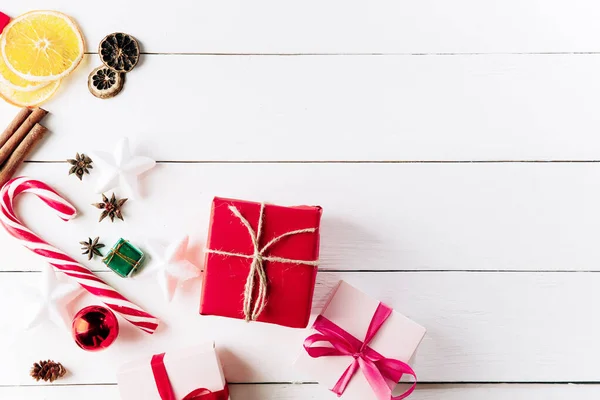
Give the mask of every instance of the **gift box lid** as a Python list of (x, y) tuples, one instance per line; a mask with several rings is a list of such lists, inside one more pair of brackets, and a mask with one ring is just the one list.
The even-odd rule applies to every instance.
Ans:
[[(321, 206), (283, 206), (266, 202), (260, 236), (261, 247), (275, 237), (294, 230), (308, 228), (315, 228), (315, 232), (310, 234), (292, 235), (274, 245), (267, 254), (286, 258), (313, 261), (318, 259), (319, 253), (319, 229), (322, 212)], [(247, 227), (230, 211), (229, 206), (235, 206), (250, 225), (254, 231), (258, 231), (258, 222), (260, 218), (261, 203), (252, 201), (214, 197), (211, 212), (211, 220), (207, 242), (207, 248), (227, 251), (249, 255), (253, 255), (254, 249)]]
[[(181, 399), (194, 390), (200, 388), (205, 388), (215, 392), (223, 390), (226, 384), (225, 378), (213, 342), (197, 346), (169, 351), (164, 355), (164, 364), (167, 371), (169, 380), (177, 399)], [(156, 385), (151, 365), (152, 355), (125, 364), (118, 370), (117, 379), (122, 400), (161, 400)]]
[[(363, 341), (373, 316), (380, 302), (356, 288), (345, 282), (341, 281), (330, 297), (321, 314), (359, 340)], [(393, 311), (368, 346), (385, 357), (396, 359), (408, 363), (414, 354), (426, 332), (425, 328), (398, 312)], [(352, 357), (339, 356), (331, 357), (311, 358), (304, 349), (296, 362), (296, 367), (310, 375), (314, 379), (329, 389), (334, 386), (343, 373), (352, 362)], [(375, 399), (373, 392), (362, 372), (359, 370), (352, 379), (345, 392), (340, 398), (348, 400), (360, 400)]]

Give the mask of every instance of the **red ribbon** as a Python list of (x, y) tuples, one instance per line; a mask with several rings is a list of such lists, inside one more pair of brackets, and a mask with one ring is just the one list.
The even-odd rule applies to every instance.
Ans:
[[(174, 393), (164, 362), (165, 353), (152, 356), (151, 365), (155, 381), (161, 400), (177, 400)], [(185, 396), (182, 400), (194, 400), (198, 399), (207, 400), (229, 400), (229, 394), (227, 384), (224, 388), (222, 391), (213, 392), (205, 388), (199, 388), (194, 390)]]
[[(400, 400), (406, 398), (415, 390), (417, 378), (415, 373), (409, 365), (399, 360), (386, 358), (368, 346), (383, 324), (392, 313), (392, 309), (384, 304), (380, 303), (371, 321), (364, 341), (359, 340), (320, 314), (312, 327), (320, 333), (309, 336), (304, 343), (304, 347), (310, 357), (315, 358), (327, 356), (352, 356), (353, 360), (351, 364), (344, 372), (336, 384), (331, 390), (339, 396), (343, 394), (355, 373), (360, 368), (374, 392), (378, 400)], [(393, 397), (392, 392), (404, 373), (413, 376), (414, 380), (411, 387), (401, 395)], [(327, 342), (334, 347), (312, 347), (316, 342)]]

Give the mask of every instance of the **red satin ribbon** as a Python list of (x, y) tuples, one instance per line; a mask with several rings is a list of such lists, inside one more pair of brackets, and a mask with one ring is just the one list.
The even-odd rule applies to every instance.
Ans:
[[(152, 356), (151, 365), (155, 381), (161, 400), (177, 400), (174, 393), (164, 362), (165, 353)], [(194, 390), (185, 396), (182, 400), (194, 400), (198, 399), (205, 400), (229, 400), (229, 394), (227, 384), (225, 387), (222, 391), (213, 392), (205, 388), (199, 388)]]
[[(312, 327), (320, 333), (307, 337), (304, 343), (304, 347), (310, 357), (317, 358), (327, 356), (350, 356), (354, 358), (351, 364), (344, 372), (336, 384), (331, 390), (339, 396), (343, 394), (355, 373), (360, 368), (374, 392), (378, 400), (400, 400), (406, 398), (415, 390), (417, 378), (415, 373), (409, 365), (399, 360), (386, 358), (368, 346), (383, 324), (392, 313), (392, 309), (384, 304), (380, 303), (372, 319), (363, 342), (353, 336), (320, 314)], [(413, 376), (414, 380), (411, 387), (401, 395), (393, 397), (392, 392), (404, 373)], [(317, 342), (329, 342), (333, 347), (312, 347)]]

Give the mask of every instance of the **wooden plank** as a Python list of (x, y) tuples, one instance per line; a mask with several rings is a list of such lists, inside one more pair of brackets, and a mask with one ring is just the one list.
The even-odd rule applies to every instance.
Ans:
[(433, 53), (548, 52), (599, 51), (600, 47), (596, 39), (600, 34), (597, 22), (600, 17), (600, 6), (594, 0), (547, 0), (541, 4), (534, 0), (510, 0), (489, 4), (474, 0), (412, 0), (400, 2), (392, 0), (360, 1), (333, 0), (326, 3), (316, 0), (309, 0), (296, 4), (284, 4), (277, 0), (202, 2), (191, 0), (175, 0), (165, 5), (150, 5), (141, 1), (124, 2), (113, 0), (103, 1), (103, 6), (112, 16), (99, 23), (97, 11), (81, 2), (65, 0), (22, 0), (4, 5), (2, 9), (13, 16), (32, 9), (49, 8), (63, 11), (77, 19), (86, 37), (88, 51), (95, 52), (99, 41), (109, 32), (124, 30), (138, 37), (148, 52), (227, 53)]
[[(302, 57), (250, 56), (147, 56), (141, 66), (129, 74), (124, 92), (110, 100), (98, 100), (87, 91), (88, 72), (100, 62), (91, 55), (45, 107), (53, 114), (45, 122), (53, 133), (31, 159), (37, 160), (63, 160), (78, 151), (112, 147), (115, 140), (126, 134), (143, 143), (148, 154), (158, 160), (247, 161), (336, 161), (359, 160), (373, 161), (472, 160), (597, 160), (600, 149), (600, 118), (596, 107), (600, 81), (595, 78), (600, 67), (600, 55), (499, 56), (414, 57), (408, 56), (306, 56)], [(0, 126), (6, 126), (18, 109), (0, 101)]]
[[(318, 278), (313, 311), (317, 314), (337, 281), (344, 279), (427, 327), (428, 331), (413, 364), (422, 382), (588, 382), (596, 380), (595, 360), (600, 356), (600, 348), (596, 345), (600, 324), (593, 307), (600, 301), (600, 276), (595, 273), (448, 273), (383, 273), (321, 272)], [(67, 332), (51, 326), (23, 333), (21, 328), (34, 309), (34, 304), (27, 300), (25, 286), (34, 284), (40, 274), (26, 273), (1, 273), (0, 286), (4, 304), (20, 305), (6, 308), (0, 324), (0, 340), (4, 362), (0, 366), (0, 386), (32, 384), (27, 372), (31, 363), (40, 359), (57, 359), (73, 372), (62, 382), (66, 384), (115, 383), (115, 372), (122, 363), (142, 355), (216, 339), (229, 382), (307, 382), (307, 377), (293, 368), (293, 361), (302, 349), (302, 341), (307, 335), (306, 331), (263, 324), (247, 324), (239, 320), (198, 316), (199, 281), (188, 285), (170, 305), (165, 303), (154, 282), (140, 279), (123, 279), (108, 273), (101, 275), (124, 293), (163, 319), (164, 326), (151, 338), (125, 323), (121, 323), (121, 337), (112, 347), (102, 353), (86, 353), (78, 349)], [(71, 306), (72, 313), (92, 300), (85, 297)]]
[[(341, 270), (599, 270), (600, 262), (596, 231), (600, 223), (600, 188), (598, 184), (598, 163), (568, 163), (468, 164), (249, 164), (162, 164), (146, 175), (142, 182), (145, 197), (124, 206), (125, 221), (96, 223), (100, 212), (89, 204), (100, 201), (100, 196), (93, 193), (92, 179), (99, 175), (96, 170), (81, 183), (76, 178), (67, 176), (67, 164), (28, 164), (22, 173), (48, 182), (73, 202), (81, 214), (68, 224), (53, 216), (51, 211), (33, 196), (25, 196), (19, 200), (19, 213), (27, 224), (57, 246), (73, 255), (80, 254), (78, 242), (90, 236), (100, 236), (109, 247), (123, 236), (140, 245), (149, 237), (168, 239), (190, 234), (195, 244), (193, 258), (199, 264), (203, 263), (201, 252), (208, 228), (212, 198), (217, 195), (286, 205), (315, 204), (323, 205), (321, 269)], [(39, 270), (44, 263), (1, 231), (0, 245), (4, 253), (0, 271)], [(106, 270), (100, 262), (90, 263), (80, 255), (80, 260), (98, 270)]]
[[(533, 399), (560, 400), (567, 398), (576, 398), (580, 400), (596, 400), (600, 392), (600, 385), (538, 385), (420, 385), (415, 393), (411, 396), (411, 400), (437, 400), (441, 398), (448, 400), (479, 400), (483, 398), (490, 400), (504, 400), (508, 398), (515, 400), (529, 400)], [(84, 397), (89, 400), (117, 399), (119, 394), (117, 386), (47, 386), (43, 387), (0, 387), (0, 396), (7, 399), (32, 400), (70, 400), (80, 399)], [(284, 400), (319, 400), (336, 398), (316, 385), (272, 384), (268, 385), (230, 385), (232, 399), (265, 400), (271, 399)]]

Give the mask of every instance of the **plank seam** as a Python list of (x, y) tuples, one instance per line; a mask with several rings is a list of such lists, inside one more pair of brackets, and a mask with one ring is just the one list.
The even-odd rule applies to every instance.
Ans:
[[(307, 161), (299, 160), (158, 160), (157, 163), (162, 164), (505, 164), (528, 163), (540, 163), (544, 164), (555, 163), (600, 163), (600, 160), (595, 160), (592, 159), (588, 160), (376, 160), (305, 160)], [(57, 160), (27, 160), (23, 163), (34, 164), (67, 164), (67, 161)]]
[[(436, 269), (428, 270), (411, 269), (391, 270), (370, 270), (366, 269), (360, 270), (332, 269), (327, 269), (321, 268), (318, 273), (481, 273), (505, 273), (554, 274), (577, 273), (600, 273), (600, 270), (515, 270), (511, 269), (501, 270), (496, 269), (492, 270), (477, 269), (467, 270), (463, 269), (449, 270)], [(41, 273), (41, 271), (35, 270), (0, 270), (0, 274), (5, 273)], [(92, 269), (92, 272), (97, 273), (112, 273), (114, 272), (104, 269)]]
[[(271, 57), (275, 56), (290, 57), (301, 57), (306, 56), (310, 57), (319, 56), (323, 56), (327, 57), (334, 56), (408, 56), (412, 57), (445, 56), (542, 56), (565, 55), (599, 55), (600, 51), (579, 51), (575, 52), (491, 52), (487, 53), (477, 52), (456, 52), (408, 53), (382, 53), (378, 52), (354, 53), (350, 52), (346, 53), (329, 53), (325, 52), (321, 53), (293, 53), (251, 53), (253, 52), (243, 53), (211, 52), (141, 52), (142, 55), (157, 56), (264, 56)], [(85, 52), (86, 55), (97, 55), (97, 52)]]
[[(475, 386), (488, 385), (570, 385), (600, 385), (600, 381), (557, 381), (553, 382), (535, 381), (484, 381), (480, 382), (476, 381), (466, 381), (444, 382), (428, 381), (426, 382), (419, 382), (419, 387), (428, 386), (444, 386), (471, 385)], [(12, 388), (21, 387), (25, 388), (34, 387), (50, 387), (55, 386), (66, 387), (89, 386), (117, 386), (117, 383), (83, 383), (75, 384), (53, 383), (51, 384), (36, 384), (14, 385), (0, 385), (0, 388)], [(286, 381), (284, 382), (228, 382), (229, 385), (236, 386), (250, 386), (259, 385), (263, 386), (276, 385), (317, 385), (317, 382), (292, 382)]]

